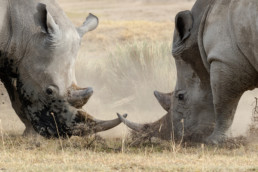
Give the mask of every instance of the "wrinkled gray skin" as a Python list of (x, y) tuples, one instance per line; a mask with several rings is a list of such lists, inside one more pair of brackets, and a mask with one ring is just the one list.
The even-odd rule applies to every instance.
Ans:
[(82, 36), (89, 31), (94, 30), (98, 24), (98, 18), (91, 14), (87, 18), (81, 27), (75, 28), (54, 0), (0, 0), (0, 78), (7, 90), (14, 109), (26, 127), (24, 134), (29, 134), (34, 132), (34, 130), (43, 136), (48, 137), (53, 137), (89, 134), (92, 133), (106, 130), (116, 126), (120, 123), (119, 119), (107, 121), (96, 120), (81, 109), (84, 104), (86, 104), (93, 92), (92, 88), (80, 88), (76, 86), (76, 82), (74, 68), (77, 53), (79, 49)]
[[(235, 111), (240, 98), (245, 91), (258, 87), (258, 19), (258, 0), (197, 0), (191, 11), (183, 11), (178, 13), (175, 20), (176, 26), (174, 34), (173, 47), (173, 55), (176, 61), (177, 73), (177, 82), (176, 87), (170, 99), (171, 105), (167, 115), (157, 122), (150, 124), (141, 125), (130, 122), (120, 117), (128, 126), (139, 131), (143, 130), (144, 126), (149, 125), (149, 128), (157, 129), (157, 126), (169, 126), (164, 130), (153, 131), (152, 135), (160, 136), (165, 135), (164, 139), (171, 139), (171, 137), (180, 138), (184, 135), (187, 138), (200, 140), (204, 139), (205, 143), (217, 144), (223, 141), (226, 137), (226, 132), (231, 125), (234, 118)], [(163, 102), (168, 99), (163, 97)], [(170, 126), (163, 124), (168, 124), (171, 122)], [(166, 134), (159, 132), (165, 132)]]

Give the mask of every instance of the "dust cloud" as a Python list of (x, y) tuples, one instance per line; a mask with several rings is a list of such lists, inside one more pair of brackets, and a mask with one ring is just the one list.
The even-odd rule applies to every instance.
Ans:
[(246, 135), (250, 125), (252, 121), (251, 120), (253, 114), (253, 110), (255, 107), (255, 102), (256, 104), (255, 97), (258, 97), (258, 89), (253, 89), (255, 90), (245, 92), (241, 98), (239, 103), (237, 109), (233, 123), (231, 128), (229, 132), (231, 132), (233, 136)]

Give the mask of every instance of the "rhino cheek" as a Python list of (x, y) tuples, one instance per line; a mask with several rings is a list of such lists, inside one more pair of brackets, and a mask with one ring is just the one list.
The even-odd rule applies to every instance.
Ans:
[(182, 120), (175, 119), (177, 120), (173, 120), (173, 122), (174, 134), (176, 139), (179, 140), (183, 137), (184, 137), (185, 133), (185, 125), (184, 120), (180, 119)]

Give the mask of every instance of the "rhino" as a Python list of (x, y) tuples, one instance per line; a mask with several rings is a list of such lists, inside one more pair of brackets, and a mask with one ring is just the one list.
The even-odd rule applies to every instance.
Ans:
[(121, 123), (119, 118), (108, 121), (99, 120), (90, 115), (82, 109), (93, 93), (93, 89), (89, 87), (85, 88), (81, 88), (76, 85), (75, 70), (75, 62), (80, 45), (81, 40), (84, 34), (95, 29), (98, 25), (98, 18), (92, 14), (89, 14), (85, 21), (80, 27), (76, 28), (67, 17), (55, 0), (0, 0), (0, 78), (4, 85), (9, 95), (11, 102), (13, 108), (26, 127), (24, 135), (36, 132), (45, 137), (65, 137), (75, 135), (83, 135), (90, 134), (110, 129)]
[(192, 140), (203, 141), (208, 144), (218, 144), (223, 142), (227, 137), (227, 132), (232, 123), (239, 100), (244, 92), (258, 87), (258, 0), (197, 0), (191, 10), (182, 11), (177, 14), (175, 18), (175, 27), (172, 52), (175, 60), (177, 72), (177, 79), (175, 88), (173, 92), (168, 94), (157, 92), (155, 94), (164, 109), (167, 110), (167, 114), (159, 120), (153, 123), (147, 124), (140, 124), (129, 121), (120, 116), (121, 120), (129, 127), (134, 130), (149, 134), (149, 136), (156, 136), (165, 139), (178, 139), (183, 138)]

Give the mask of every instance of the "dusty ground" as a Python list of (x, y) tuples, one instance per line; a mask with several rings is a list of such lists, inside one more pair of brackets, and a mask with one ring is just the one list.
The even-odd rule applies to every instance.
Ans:
[[(131, 120), (139, 122), (146, 122), (153, 121), (165, 114), (153, 95), (153, 90), (168, 92), (172, 91), (175, 83), (175, 68), (171, 54), (171, 45), (174, 26), (174, 17), (178, 11), (190, 9), (194, 2), (193, 0), (122, 0), (58, 0), (61, 6), (75, 25), (79, 26), (90, 12), (98, 16), (100, 20), (99, 27), (94, 31), (86, 35), (83, 40), (76, 67), (76, 75), (80, 86), (92, 86), (95, 94), (84, 108), (95, 117), (103, 119), (110, 119), (115, 117), (116, 112), (127, 112)], [(24, 126), (13, 111), (4, 89), (0, 86), (0, 171), (85, 171), (207, 171), (258, 171), (258, 148), (256, 143), (250, 143), (246, 145), (239, 145), (235, 148), (218, 148), (199, 145), (184, 147), (180, 144), (175, 150), (172, 141), (156, 145), (142, 146), (138, 149), (130, 147), (126, 142), (127, 128), (122, 125), (114, 129), (100, 134), (106, 137), (121, 137), (117, 140), (111, 140), (112, 144), (104, 144), (100, 147), (92, 145), (88, 147), (84, 138), (73, 138), (61, 144), (59, 140), (29, 139), (20, 137), (24, 129)], [(258, 89), (246, 93), (241, 99), (230, 134), (235, 135), (246, 134), (254, 106), (254, 97), (258, 96)], [(141, 73), (136, 69), (132, 69), (133, 63), (132, 57), (126, 54), (134, 50), (136, 55), (147, 55), (153, 60), (154, 68), (150, 76)], [(126, 78), (120, 78), (115, 71), (124, 72)], [(113, 62), (119, 64), (112, 66)]]
[(258, 159), (257, 154), (258, 145), (239, 146), (231, 148), (229, 147), (209, 147), (202, 145), (195, 145), (189, 146), (185, 145), (177, 146), (173, 145), (172, 142), (163, 142), (156, 144), (152, 144), (141, 146), (133, 147), (125, 141), (120, 139), (114, 140), (107, 140), (101, 143), (101, 141), (95, 142), (89, 147), (89, 143), (86, 139), (78, 138), (72, 138), (69, 140), (63, 140), (61, 145), (58, 140), (26, 139), (15, 136), (6, 136), (4, 144), (0, 142), (0, 171), (74, 171), (155, 171), (159, 172), (178, 171), (238, 171), (258, 171), (257, 163)]

